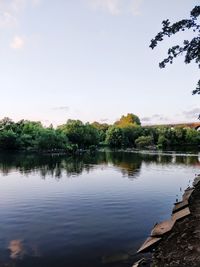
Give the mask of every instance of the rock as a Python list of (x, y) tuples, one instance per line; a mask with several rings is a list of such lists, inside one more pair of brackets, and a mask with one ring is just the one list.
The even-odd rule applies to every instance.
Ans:
[(150, 237), (146, 239), (146, 240), (137, 252), (138, 253), (149, 251), (152, 247), (156, 245), (161, 239), (161, 238), (154, 237)]
[(189, 205), (188, 200), (184, 200), (186, 201), (182, 201), (174, 204), (174, 207), (172, 213), (174, 213), (182, 209), (183, 209)]
[(188, 207), (186, 208), (181, 210), (177, 212), (172, 215), (172, 220), (173, 220), (177, 221), (182, 219), (185, 218), (185, 217), (190, 215), (190, 211)]
[(132, 267), (137, 267), (141, 266), (141, 264), (145, 262), (145, 258), (143, 258), (141, 259), (135, 263)]
[(181, 238), (183, 238), (187, 236), (186, 232), (185, 234), (184, 232), (181, 236)]
[(194, 179), (193, 186), (197, 186), (200, 181), (200, 176), (198, 176)]
[(173, 228), (175, 221), (173, 220), (168, 220), (163, 222), (162, 222), (158, 224), (156, 224), (151, 232), (151, 236), (154, 237), (158, 237), (163, 235), (170, 231), (171, 231), (172, 227)]
[(194, 190), (193, 188), (187, 188), (185, 191), (184, 195), (183, 193), (183, 201), (188, 201), (190, 198)]

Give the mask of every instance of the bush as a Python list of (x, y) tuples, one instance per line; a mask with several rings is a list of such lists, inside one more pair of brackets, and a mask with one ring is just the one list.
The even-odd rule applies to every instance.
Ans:
[(150, 146), (154, 145), (153, 144), (153, 140), (152, 136), (142, 136), (140, 137), (135, 140), (135, 144), (137, 148), (144, 148)]

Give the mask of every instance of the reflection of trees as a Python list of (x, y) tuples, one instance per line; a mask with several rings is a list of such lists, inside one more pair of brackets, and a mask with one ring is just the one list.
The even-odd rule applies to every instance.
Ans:
[(13, 171), (18, 171), (23, 174), (35, 173), (39, 172), (44, 179), (48, 175), (54, 177), (58, 179), (61, 178), (62, 174), (65, 173), (69, 176), (77, 175), (81, 174), (84, 170), (88, 172), (95, 167), (94, 165), (105, 163), (105, 157), (102, 155), (93, 155), (87, 154), (80, 156), (73, 157), (64, 155), (49, 155), (27, 154), (18, 154), (20, 153), (9, 155), (11, 154), (0, 154), (0, 171), (5, 175), (6, 175)]
[(162, 154), (150, 155), (152, 154), (146, 155), (147, 154), (142, 154), (142, 159), (146, 164), (150, 164), (152, 163), (162, 165), (176, 164), (177, 165), (187, 165), (200, 166), (200, 162), (199, 161), (198, 156), (183, 155), (169, 154), (168, 155)]
[(63, 174), (69, 177), (80, 175), (83, 171), (88, 172), (94, 169), (99, 165), (105, 166), (112, 165), (118, 168), (122, 172), (123, 176), (126, 176), (130, 178), (135, 178), (139, 175), (142, 163), (144, 162), (146, 165), (154, 163), (160, 165), (172, 165), (170, 164), (200, 166), (200, 164), (197, 156), (178, 156), (174, 154), (170, 155), (154, 154), (147, 154), (120, 152), (111, 152), (107, 151), (105, 152), (101, 152), (94, 154), (85, 154), (77, 156), (57, 155), (26, 154), (24, 153), (12, 154), (12, 155), (4, 153), (5, 154), (0, 154), (0, 171), (5, 175), (13, 171), (18, 171), (23, 174), (38, 173), (44, 178), (48, 175), (60, 180)]
[(133, 154), (134, 153), (118, 152), (106, 152), (107, 162), (112, 164), (120, 169), (123, 175), (123, 176), (127, 176), (130, 178), (135, 178), (139, 175), (141, 167), (142, 161), (139, 155)]

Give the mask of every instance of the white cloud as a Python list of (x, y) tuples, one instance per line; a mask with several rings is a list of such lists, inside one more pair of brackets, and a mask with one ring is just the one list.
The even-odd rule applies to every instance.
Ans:
[(108, 12), (112, 15), (119, 15), (125, 13), (131, 13), (134, 15), (139, 15), (140, 13), (140, 6), (143, 0), (89, 0), (89, 2), (94, 9), (100, 9), (104, 11)]
[(101, 123), (105, 123), (109, 121), (108, 120), (107, 118), (102, 118), (104, 119), (100, 119), (100, 121)]
[(41, 0), (0, 0), (0, 28), (16, 27), (17, 26), (19, 21), (19, 17), (21, 13), (26, 7), (30, 5), (33, 6), (38, 6)]
[(32, 5), (36, 7), (40, 5), (41, 4), (41, 0), (32, 0)]
[(141, 121), (146, 123), (147, 122), (151, 122), (152, 118), (153, 117), (145, 117), (141, 118)]
[(131, 3), (131, 13), (135, 16), (137, 16), (141, 14), (141, 10), (140, 10), (142, 2), (144, 1), (142, 0), (132, 0)]
[(54, 107), (53, 110), (62, 111), (69, 111), (69, 107), (67, 106), (57, 106), (59, 107)]
[(0, 28), (3, 28), (12, 27), (16, 25), (17, 25), (17, 21), (16, 17), (12, 15), (13, 14), (7, 11), (4, 12), (0, 13)]
[(167, 117), (161, 114), (153, 114), (152, 116), (146, 117), (141, 118), (141, 122), (148, 125), (149, 123), (149, 125), (154, 124), (165, 124), (170, 122), (170, 123), (174, 121), (169, 117)]
[(93, 8), (97, 9), (101, 9), (105, 11), (107, 11), (113, 15), (117, 15), (119, 14), (121, 10), (120, 11), (121, 0), (92, 0), (90, 1), (93, 7)]
[(17, 25), (18, 19), (18, 15), (21, 9), (22, 10), (24, 6), (24, 0), (0, 0), (0, 27), (2, 28), (13, 27)]
[(183, 111), (182, 114), (186, 119), (194, 120), (197, 119), (200, 113), (200, 108), (196, 107), (197, 108), (194, 108), (190, 110)]
[(25, 44), (25, 42), (24, 38), (19, 36), (15, 36), (10, 44), (10, 47), (13, 49), (18, 50), (23, 48)]

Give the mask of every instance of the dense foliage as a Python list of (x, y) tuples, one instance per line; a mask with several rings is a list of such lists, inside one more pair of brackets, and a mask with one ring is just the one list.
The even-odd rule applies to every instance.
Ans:
[(129, 113), (125, 116), (123, 115), (120, 119), (120, 120), (115, 122), (115, 125), (122, 127), (133, 126), (141, 125), (141, 123), (139, 117), (133, 114)]
[(158, 148), (165, 149), (173, 146), (192, 145), (196, 147), (200, 145), (200, 131), (185, 127), (177, 127), (173, 128), (165, 126), (151, 127), (141, 127), (139, 118), (136, 115), (128, 114), (112, 125), (98, 123), (98, 122), (90, 123), (84, 123), (79, 120), (69, 120), (64, 124), (55, 129), (51, 126), (45, 127), (39, 122), (24, 120), (15, 123), (10, 118), (5, 118), (0, 121), (0, 150), (22, 150), (63, 151), (67, 151), (72, 153), (78, 150), (90, 149), (92, 150), (100, 146), (109, 146), (113, 148)]

